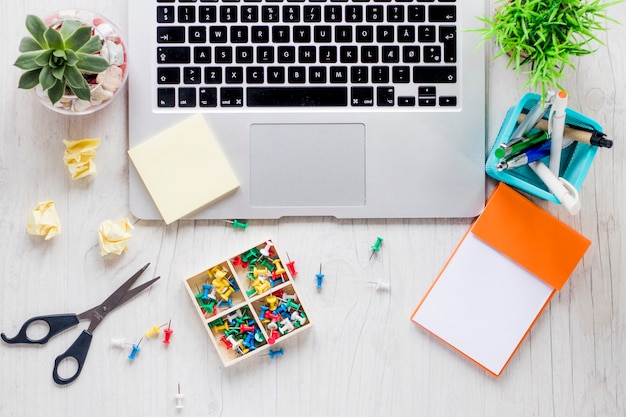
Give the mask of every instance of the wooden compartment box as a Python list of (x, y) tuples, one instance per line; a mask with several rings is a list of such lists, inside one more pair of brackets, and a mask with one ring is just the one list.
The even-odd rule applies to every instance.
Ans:
[(224, 366), (229, 366), (270, 348), (279, 342), (293, 336), (310, 327), (309, 315), (303, 306), (284, 258), (280, 256), (272, 240), (267, 240), (261, 244), (239, 253), (185, 280), (185, 286), (192, 302), (215, 347)]

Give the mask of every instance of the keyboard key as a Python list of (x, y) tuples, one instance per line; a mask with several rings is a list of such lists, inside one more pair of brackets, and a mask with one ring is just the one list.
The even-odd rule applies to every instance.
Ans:
[(157, 69), (157, 80), (158, 84), (180, 84), (180, 69), (177, 67), (161, 67)]
[(457, 72), (455, 66), (413, 66), (413, 83), (456, 83)]
[(361, 63), (377, 63), (379, 59), (378, 54), (378, 46), (366, 45), (368, 46), (362, 46), (361, 49)]
[(315, 43), (327, 43), (331, 42), (332, 38), (332, 30), (331, 26), (315, 26), (314, 29), (314, 39)]
[(316, 51), (316, 47), (307, 45), (308, 46), (300, 46), (298, 49), (298, 62), (303, 63), (316, 63), (317, 61)]
[(436, 33), (435, 26), (427, 25), (420, 25), (422, 26), (418, 26), (418, 41), (421, 42), (435, 42), (436, 38)]
[(351, 106), (374, 106), (373, 87), (351, 87)]
[(185, 26), (161, 26), (157, 28), (157, 43), (185, 43)]
[(264, 67), (259, 67), (253, 66), (255, 67), (247, 67), (246, 70), (246, 82), (249, 84), (260, 84), (264, 82)]
[(220, 105), (223, 107), (243, 107), (243, 88), (238, 87), (232, 88), (224, 87), (220, 89)]
[(312, 23), (321, 22), (321, 6), (315, 5), (314, 6), (308, 5), (309, 6), (304, 6), (303, 17), (303, 21)]
[(225, 23), (230, 23), (237, 22), (238, 17), (237, 10), (238, 10), (237, 6), (233, 5), (228, 5), (226, 6), (220, 6), (220, 22)]
[(327, 77), (326, 67), (322, 66), (310, 66), (309, 69), (309, 82), (312, 84), (322, 84), (326, 83)]
[(269, 41), (269, 27), (267, 26), (253, 26), (251, 29), (251, 34), (252, 42), (255, 43), (268, 43)]
[(324, 21), (327, 22), (341, 22), (343, 17), (342, 12), (342, 7), (337, 5), (329, 5), (324, 7)]
[(212, 6), (200, 6), (199, 9), (199, 22), (204, 23), (216, 23), (217, 21), (217, 10), (216, 6), (210, 5)]
[(457, 58), (456, 57), (456, 26), (439, 26), (439, 40), (443, 45), (443, 58), (444, 62), (449, 63), (455, 63)]
[(181, 63), (183, 64), (191, 62), (190, 54), (191, 52), (190, 47), (158, 47), (157, 50), (157, 62), (161, 64), (168, 64)]
[(222, 67), (204, 67), (204, 82), (207, 84), (211, 84), (215, 85), (217, 84), (221, 84), (223, 79), (222, 74)]
[(285, 82), (285, 68), (283, 67), (268, 67), (267, 70), (267, 82), (271, 84), (276, 84), (280, 83), (281, 84)]
[(423, 62), (428, 63), (437, 63), (441, 62), (441, 47), (438, 45), (434, 45), (432, 46), (425, 46), (423, 49)]
[(217, 107), (217, 88), (210, 88), (199, 88), (199, 107)]
[(273, 63), (274, 61), (274, 49), (273, 47), (265, 46), (258, 46), (257, 49), (256, 58), (257, 56), (257, 63)]
[(178, 103), (179, 107), (187, 108), (188, 107), (196, 107), (196, 88), (190, 87), (183, 87), (179, 89), (179, 96)]
[(402, 50), (403, 60), (404, 63), (419, 63), (420, 61), (420, 46), (416, 45), (412, 45), (410, 46), (403, 46)]
[(224, 69), (225, 77), (225, 84), (239, 84), (243, 83), (244, 79), (244, 72), (243, 67), (227, 67)]
[(373, 42), (374, 38), (374, 27), (372, 26), (357, 26), (356, 29), (356, 41), (359, 42), (363, 43), (368, 42)]
[(192, 43), (206, 43), (207, 36), (206, 31), (206, 27), (202, 26), (190, 26), (188, 30), (188, 34), (189, 42)]
[(375, 83), (388, 83), (389, 81), (389, 67), (385, 66), (373, 66), (372, 69), (372, 82)]
[(348, 43), (352, 42), (353, 37), (352, 32), (352, 27), (350, 26), (341, 26), (337, 25), (339, 26), (335, 26), (335, 42), (340, 43)]
[(329, 68), (330, 76), (330, 82), (333, 83), (347, 83), (348, 79), (348, 68), (344, 66), (332, 66)]
[(185, 67), (183, 70), (183, 80), (184, 84), (200, 84), (201, 82), (201, 68), (199, 67)]
[(347, 106), (347, 87), (251, 87), (247, 89), (247, 105), (251, 107), (267, 107), (322, 106)]
[(456, 6), (452, 5), (431, 5), (428, 9), (428, 17), (430, 22), (456, 22)]
[(398, 99), (398, 105), (401, 106), (415, 106), (416, 102), (415, 97), (407, 96), (399, 96)]
[(404, 13), (405, 11), (404, 6), (398, 5), (388, 5), (387, 8), (387, 22), (403, 22), (404, 20)]
[(381, 59), (383, 63), (398, 63), (399, 61), (399, 47), (397, 46), (383, 46), (382, 48), (382, 52)]
[(320, 47), (319, 51), (320, 55), (319, 61), (323, 63), (336, 63), (337, 61), (337, 47), (335, 46), (320, 46)]
[(408, 15), (407, 20), (410, 22), (425, 22), (426, 13), (425, 12), (425, 6), (421, 5), (412, 5), (408, 6)]
[(382, 22), (383, 20), (383, 7), (379, 5), (375, 5), (377, 6), (366, 6), (365, 20), (368, 22)]
[(291, 84), (301, 84), (305, 83), (306, 79), (306, 68), (301, 66), (290, 66), (288, 69), (288, 82)]
[(195, 23), (196, 19), (196, 14), (195, 16), (196, 8), (193, 6), (178, 6), (178, 22), (181, 23)]
[(235, 50), (235, 62), (238, 63), (253, 63), (253, 48), (249, 46), (238, 46)]
[(226, 26), (210, 26), (209, 29), (209, 39), (210, 43), (226, 43), (227, 41), (227, 30), (228, 30)]
[(355, 84), (361, 84), (369, 82), (369, 72), (367, 66), (355, 66), (351, 68), (351, 82)]
[(280, 63), (295, 63), (295, 47), (291, 46), (282, 46), (278, 47), (278, 51), (277, 61)]
[(226, 47), (216, 47), (215, 50), (215, 63), (232, 63), (233, 61), (233, 52), (232, 47), (228, 46), (224, 46)]
[(377, 87), (377, 105), (385, 107), (388, 106), (393, 106), (395, 102), (395, 96), (394, 87)]
[(159, 107), (166, 108), (175, 107), (176, 102), (175, 101), (175, 88), (157, 88), (157, 106)]
[(273, 27), (272, 28), (272, 42), (275, 43), (285, 43), (289, 42), (290, 38), (290, 31), (289, 26), (275, 26)]
[(262, 22), (279, 22), (279, 10), (278, 6), (262, 6)]
[(211, 63), (211, 56), (212, 56), (210, 47), (198, 46), (194, 48), (194, 63)]
[(410, 67), (406, 66), (393, 66), (392, 69), (392, 83), (409, 83), (411, 75), (410, 72)]
[(355, 6), (348, 5), (350, 6), (346, 6), (345, 13), (345, 18), (346, 22), (352, 23), (356, 23), (364, 21), (363, 20), (363, 6), (357, 5), (353, 5)]
[(448, 106), (456, 106), (457, 104), (457, 97), (455, 96), (442, 96), (440, 97), (439, 98), (439, 105), (443, 107)]
[(246, 26), (231, 26), (230, 31), (230, 41), (233, 43), (247, 43), (248, 41), (248, 27)]
[(175, 10), (174, 6), (158, 6), (157, 9), (157, 22), (160, 23), (173, 23), (174, 21), (174, 14)]

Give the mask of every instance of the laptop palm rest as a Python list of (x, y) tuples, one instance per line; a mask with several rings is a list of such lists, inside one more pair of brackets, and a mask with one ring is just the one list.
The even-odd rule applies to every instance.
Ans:
[(265, 207), (348, 206), (364, 206), (365, 199), (365, 126), (361, 124), (252, 124), (250, 132), (250, 172), (251, 202), (253, 206)]

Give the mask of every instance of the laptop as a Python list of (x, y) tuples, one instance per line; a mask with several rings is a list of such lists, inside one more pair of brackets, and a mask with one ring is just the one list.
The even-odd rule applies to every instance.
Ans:
[[(288, 216), (333, 216), (339, 218), (431, 218), (474, 217), (483, 209), (485, 198), (485, 57), (476, 34), (466, 30), (480, 25), (476, 17), (484, 14), (484, 0), (295, 0), (134, 0), (129, 3), (129, 143), (130, 149), (193, 115), (201, 113), (240, 183), (237, 191), (186, 216), (192, 219), (273, 219)], [(132, 163), (129, 167), (131, 213), (141, 219), (161, 219), (160, 213)]]

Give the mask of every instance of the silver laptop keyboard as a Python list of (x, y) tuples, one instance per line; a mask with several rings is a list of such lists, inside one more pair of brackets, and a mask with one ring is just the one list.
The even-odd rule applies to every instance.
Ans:
[(459, 88), (457, 80), (457, 4), (452, 0), (156, 0), (157, 37), (156, 58), (157, 66), (155, 86), (157, 90), (157, 107), (165, 109), (221, 108), (330, 107), (337, 108), (456, 107)]

